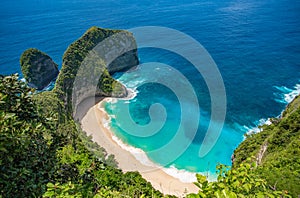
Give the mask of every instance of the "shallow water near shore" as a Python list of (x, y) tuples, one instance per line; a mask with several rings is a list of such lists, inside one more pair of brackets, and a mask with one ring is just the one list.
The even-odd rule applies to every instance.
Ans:
[[(164, 150), (163, 147), (171, 141), (178, 131), (178, 126), (181, 121), (180, 103), (171, 91), (161, 85), (153, 83), (147, 84), (142, 84), (153, 75), (159, 76), (152, 72), (146, 73), (138, 67), (136, 69), (126, 73), (121, 73), (114, 75), (118, 80), (127, 86), (130, 90), (136, 92), (128, 98), (110, 100), (104, 104), (104, 108), (110, 116), (110, 121), (109, 126), (116, 136), (114, 139), (122, 148), (131, 152), (140, 161), (146, 165), (153, 162), (160, 166), (165, 167), (165, 172), (180, 179), (184, 182), (192, 182), (195, 178), (188, 173), (200, 173), (208, 176), (209, 180), (214, 180), (216, 177), (215, 172), (216, 165), (221, 164), (231, 165), (231, 158), (234, 150), (243, 139), (245, 133), (259, 132), (258, 125), (266, 124), (270, 124), (269, 119), (261, 119), (254, 123), (252, 127), (235, 123), (229, 121), (225, 122), (220, 137), (215, 145), (205, 157), (199, 157), (199, 151), (208, 126), (210, 121), (210, 115), (205, 109), (200, 106), (201, 118), (198, 127), (196, 136), (192, 138), (188, 147), (182, 149), (181, 145), (181, 141), (175, 142), (176, 147), (174, 147), (170, 150)], [(138, 134), (147, 134), (147, 128), (143, 131), (139, 131), (139, 129), (132, 127), (128, 120), (131, 119), (138, 125), (145, 126), (151, 122), (156, 122), (150, 119), (151, 104), (159, 103), (163, 105), (168, 116), (164, 123), (163, 127), (153, 135), (148, 137)], [(276, 87), (276, 89), (282, 89), (286, 90), (274, 100), (285, 105), (294, 97), (299, 94), (299, 84), (292, 89), (282, 88)], [(188, 134), (189, 126), (188, 120), (193, 119), (193, 115), (198, 112), (191, 111), (191, 116), (186, 119), (186, 134)], [(178, 81), (166, 73), (162, 75), (171, 81)], [(128, 112), (123, 109), (129, 107), (130, 117), (128, 117)], [(133, 147), (138, 148), (139, 156), (135, 155), (136, 151)], [(204, 92), (197, 97), (205, 95)], [(190, 104), (192, 110), (194, 104)], [(144, 151), (146, 155), (139, 153)], [(175, 151), (179, 150), (180, 155)], [(156, 69), (160, 69), (158, 64)], [(209, 101), (209, 96), (205, 97)], [(161, 125), (158, 121), (157, 125)], [(140, 155), (144, 156), (141, 159)]]
[[(173, 139), (177, 132), (179, 123), (182, 122), (180, 107), (180, 103), (171, 91), (164, 87), (158, 84), (152, 84), (140, 85), (154, 74), (142, 72), (139, 67), (135, 70), (122, 75), (117, 79), (132, 89), (136, 89), (136, 96), (127, 100), (114, 100), (114, 102), (106, 102), (105, 109), (111, 117), (111, 130), (115, 132), (115, 135), (123, 141), (122, 145), (124, 148), (124, 143), (141, 149), (146, 152), (150, 160), (169, 169), (169, 174), (174, 174), (174, 168), (181, 170), (186, 170), (192, 172), (199, 172), (210, 175), (210, 179), (214, 178), (215, 167), (218, 163), (229, 164), (234, 148), (242, 141), (243, 133), (239, 128), (225, 124), (221, 135), (215, 147), (203, 158), (199, 157), (199, 152), (201, 144), (210, 120), (209, 114), (205, 110), (201, 110), (201, 120), (198, 127), (197, 133), (195, 137), (189, 137), (189, 119), (193, 119), (193, 114), (198, 113), (197, 111), (193, 112), (193, 104), (189, 104), (191, 111), (191, 117), (183, 118), (185, 134), (187, 138), (191, 138), (187, 147), (182, 148), (182, 139)], [(154, 124), (160, 125), (159, 121), (150, 120), (149, 107), (155, 103), (159, 103), (163, 105), (168, 116), (162, 128), (153, 135), (146, 137), (137, 134), (143, 134), (147, 133), (147, 127), (142, 131), (137, 131), (134, 135), (131, 130), (140, 130), (128, 126), (132, 124), (127, 119), (133, 119), (138, 125), (145, 126), (150, 122), (154, 122)], [(131, 114), (131, 118), (128, 118), (126, 111), (122, 111), (123, 106), (129, 106), (129, 110)], [(179, 141), (177, 142), (171, 142), (176, 146), (167, 149), (163, 147), (172, 141)], [(166, 73), (163, 78), (173, 79)], [(177, 177), (185, 176), (178, 174)], [(129, 133), (128, 128), (132, 128)]]

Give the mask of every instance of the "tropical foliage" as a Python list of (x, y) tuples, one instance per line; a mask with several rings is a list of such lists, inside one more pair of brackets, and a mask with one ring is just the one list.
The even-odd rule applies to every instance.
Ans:
[[(72, 116), (72, 91), (78, 70), (83, 61), (87, 59), (87, 64), (97, 65), (92, 71), (87, 71), (89, 76), (101, 74), (97, 86), (103, 96), (109, 96), (114, 92), (121, 95), (126, 89), (118, 82), (111, 77), (102, 59), (89, 58), (90, 51), (102, 40), (119, 31), (102, 29), (92, 26), (81, 38), (70, 45), (64, 55), (62, 68), (53, 91), (47, 91), (36, 94), (34, 89), (29, 88), (25, 83), (18, 80), (18, 75), (0, 76), (0, 197), (164, 197), (162, 193), (156, 190), (137, 172), (124, 173), (118, 168), (113, 156), (107, 154), (103, 148), (92, 141), (81, 129)], [(217, 181), (209, 182), (205, 176), (197, 175), (197, 181), (195, 185), (199, 187), (199, 192), (195, 194), (189, 194), (187, 197), (282, 197), (299, 197), (300, 191), (300, 95), (287, 108), (280, 118), (272, 118), (272, 124), (263, 126), (260, 133), (248, 135), (246, 139), (234, 152), (233, 166), (230, 168), (221, 164), (217, 168)], [(31, 48), (26, 56), (20, 59), (25, 77), (30, 77), (30, 68), (31, 60), (27, 57), (33, 57), (31, 53), (38, 53)], [(249, 155), (254, 158), (248, 159)]]
[(108, 156), (104, 149), (95, 143), (81, 131), (77, 127), (75, 122), (66, 114), (61, 102), (57, 98), (54, 92), (45, 92), (38, 94), (33, 94), (34, 90), (27, 87), (24, 82), (18, 81), (18, 75), (12, 75), (14, 76), (0, 77), (0, 127), (1, 131), (0, 136), (0, 192), (2, 197), (104, 197), (162, 197), (163, 195), (158, 191), (152, 188), (151, 184), (142, 178), (139, 173), (134, 172), (125, 174), (117, 168), (117, 165), (112, 156)]
[(265, 178), (267, 182), (271, 185), (273, 189), (280, 190), (286, 190), (295, 197), (299, 197), (300, 193), (300, 139), (300, 97), (298, 96), (293, 102), (289, 104), (287, 108), (283, 113), (282, 118), (273, 119), (271, 125), (266, 125), (262, 126), (262, 130), (260, 133), (249, 135), (246, 139), (236, 150), (234, 154), (235, 157), (233, 166), (237, 166), (245, 160), (249, 156), (255, 156), (253, 161), (259, 166), (255, 169), (255, 173), (260, 177)]
[(217, 181), (213, 182), (208, 182), (206, 177), (202, 175), (197, 174), (197, 181), (195, 183), (200, 189), (198, 194), (191, 194), (186, 197), (191, 198), (207, 198), (211, 197), (226, 198), (233, 198), (256, 197), (260, 198), (271, 197), (290, 197), (286, 191), (275, 191), (269, 186), (265, 180), (260, 178), (255, 172), (255, 163), (250, 163), (250, 160), (248, 158), (247, 162), (242, 163), (233, 169), (229, 169), (230, 167), (223, 165), (217, 166), (217, 171), (218, 175), (217, 177)]
[(55, 63), (53, 61), (48, 55), (41, 51), (37, 49), (33, 48), (28, 48), (30, 49), (25, 50), (21, 56), (20, 58), (20, 62), (21, 68), (23, 75), (26, 80), (30, 85), (36, 87), (34, 88), (42, 89), (50, 83), (57, 76), (59, 72), (58, 69), (58, 65)]
[[(120, 32), (120, 30), (112, 30), (104, 29), (96, 27), (92, 27), (80, 38), (69, 46), (65, 52), (63, 56), (63, 62), (62, 67), (55, 86), (55, 92), (58, 93), (59, 97), (62, 101), (66, 102), (67, 106), (67, 110), (70, 114), (72, 112), (72, 108), (71, 104), (73, 84), (78, 71), (82, 63), (96, 45), (106, 38), (116, 33)], [(94, 68), (104, 71), (102, 76), (100, 77), (99, 82), (98, 88), (103, 89), (104, 95), (111, 95), (112, 90), (116, 87), (118, 91), (122, 85), (111, 77), (107, 70), (104, 62), (99, 60), (95, 62)], [(90, 77), (94, 74), (91, 74)]]
[[(108, 156), (103, 148), (91, 141), (91, 137), (87, 137), (67, 114), (63, 107), (63, 103), (59, 100), (54, 92), (45, 92), (35, 95), (33, 89), (28, 88), (24, 82), (18, 81), (18, 75), (6, 76), (0, 76), (0, 126), (1, 130), (0, 137), (0, 192), (2, 197), (129, 197), (164, 197), (161, 193), (153, 188), (150, 183), (145, 180), (136, 172), (123, 173), (118, 168), (113, 156)], [(194, 184), (199, 187), (199, 193), (186, 195), (189, 197), (292, 197), (288, 194), (297, 195), (297, 186), (299, 170), (299, 140), (296, 135), (299, 131), (299, 110), (295, 110), (278, 122), (276, 126), (269, 126), (273, 130), (280, 126), (281, 134), (276, 133), (269, 137), (270, 151), (263, 159), (262, 165), (257, 166), (257, 158), (243, 160), (239, 154), (245, 146), (243, 144), (236, 152), (236, 160), (232, 169), (223, 165), (217, 166), (218, 174), (217, 182), (208, 182), (205, 176), (197, 175), (198, 181)], [(283, 179), (286, 185), (281, 184), (278, 178)], [(263, 131), (272, 130), (265, 126)], [(277, 186), (271, 182), (277, 181)], [(256, 136), (251, 136), (249, 140)], [(281, 140), (281, 136), (286, 137)], [(287, 137), (291, 141), (286, 141)]]
[(55, 157), (53, 152), (51, 152), (54, 148), (47, 136), (50, 136), (55, 132), (51, 125), (53, 121), (50, 119), (44, 119), (38, 116), (37, 110), (36, 106), (32, 100), (32, 94), (34, 90), (27, 87), (24, 83), (17, 80), (18, 76), (16, 75), (6, 77), (0, 76), (0, 127), (1, 131), (0, 136), (0, 168), (0, 190), (3, 197), (26, 196), (35, 196), (44, 191), (46, 183), (50, 180), (55, 162)]

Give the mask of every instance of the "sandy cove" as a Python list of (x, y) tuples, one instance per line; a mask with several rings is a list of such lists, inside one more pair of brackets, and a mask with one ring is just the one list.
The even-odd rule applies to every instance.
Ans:
[(114, 155), (119, 167), (123, 172), (134, 171), (138, 171), (142, 176), (144, 178), (151, 183), (154, 188), (160, 191), (165, 194), (175, 195), (179, 197), (184, 197), (186, 192), (191, 193), (196, 193), (199, 189), (192, 183), (185, 183), (176, 178), (172, 177), (156, 166), (146, 165), (143, 164), (139, 161), (128, 151), (123, 149), (117, 142), (113, 140), (112, 132), (104, 125), (109, 122), (109, 117), (105, 111), (100, 108), (103, 101), (89, 108), (89, 105), (81, 104), (81, 112), (87, 112), (80, 116), (82, 128), (87, 134), (92, 136), (93, 140), (106, 150), (108, 154)]

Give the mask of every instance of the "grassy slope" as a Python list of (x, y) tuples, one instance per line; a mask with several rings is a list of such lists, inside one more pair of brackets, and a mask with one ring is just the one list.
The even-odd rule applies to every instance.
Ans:
[(236, 166), (250, 156), (256, 156), (256, 162), (258, 166), (256, 170), (257, 174), (265, 178), (272, 187), (280, 190), (287, 189), (293, 196), (297, 197), (300, 193), (300, 115), (300, 96), (298, 96), (293, 102), (288, 105), (281, 119), (274, 119), (272, 124), (269, 126), (265, 125), (262, 127), (263, 131), (257, 134), (254, 134), (246, 138), (234, 152), (235, 157), (234, 166)]

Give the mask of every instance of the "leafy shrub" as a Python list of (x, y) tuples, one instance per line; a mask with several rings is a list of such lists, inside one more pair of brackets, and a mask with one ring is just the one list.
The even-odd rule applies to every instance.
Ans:
[[(254, 162), (260, 162), (255, 170), (256, 174), (260, 177), (265, 178), (268, 183), (273, 189), (280, 190), (286, 190), (294, 197), (298, 197), (300, 194), (300, 150), (300, 97), (298, 96), (293, 102), (289, 104), (280, 119), (273, 119), (273, 123), (269, 126), (266, 125), (262, 126), (263, 131), (252, 135), (246, 138), (234, 152), (234, 160), (233, 167), (238, 166), (249, 156), (255, 156)], [(262, 153), (264, 146), (266, 151)], [(262, 159), (258, 160), (260, 154)]]
[(152, 187), (150, 183), (143, 179), (139, 173), (129, 173), (123, 174), (121, 170), (117, 168), (113, 156), (108, 156), (104, 149), (95, 143), (81, 131), (77, 127), (73, 119), (67, 115), (55, 93), (51, 92), (47, 92), (33, 96), (34, 90), (27, 87), (25, 83), (18, 81), (18, 75), (12, 76), (0, 76), (0, 169), (0, 197), (114, 197), (162, 197), (163, 195)]
[(191, 194), (186, 197), (190, 198), (197, 198), (216, 197), (225, 198), (261, 197), (261, 198), (268, 197), (292, 197), (287, 195), (285, 191), (275, 191), (270, 188), (265, 180), (262, 179), (255, 174), (255, 163), (250, 164), (249, 161), (251, 160), (246, 160), (249, 162), (242, 163), (237, 167), (230, 170), (228, 166), (221, 165), (217, 166), (218, 173), (217, 182), (208, 182), (205, 176), (197, 174), (197, 182), (194, 183), (200, 188), (198, 194)]

